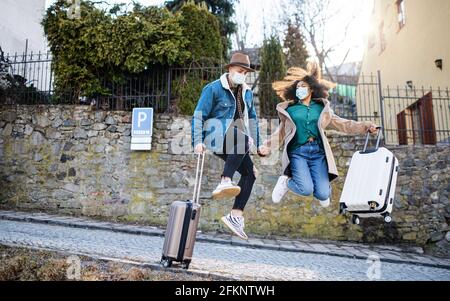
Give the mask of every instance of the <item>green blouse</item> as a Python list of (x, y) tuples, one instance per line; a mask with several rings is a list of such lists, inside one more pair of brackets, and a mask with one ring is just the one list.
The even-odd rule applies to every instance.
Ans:
[(318, 123), (321, 113), (324, 109), (324, 105), (313, 100), (312, 99), (309, 106), (304, 105), (302, 102), (298, 102), (288, 107), (287, 111), (297, 128), (295, 136), (291, 142), (288, 146), (288, 151), (291, 152), (308, 142), (309, 138), (313, 137), (317, 139), (320, 145), (322, 146), (320, 132), (318, 127)]

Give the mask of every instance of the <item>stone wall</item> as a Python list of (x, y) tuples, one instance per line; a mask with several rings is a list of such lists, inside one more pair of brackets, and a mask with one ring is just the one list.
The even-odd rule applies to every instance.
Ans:
[[(0, 113), (0, 207), (6, 209), (41, 211), (72, 215), (82, 215), (129, 222), (138, 222), (165, 227), (170, 203), (191, 198), (196, 159), (192, 154), (179, 155), (172, 151), (180, 145), (190, 145), (189, 118), (160, 115), (156, 116), (152, 152), (130, 152), (131, 113), (94, 111), (84, 106), (18, 106), (14, 107), (2, 107)], [(254, 157), (259, 173), (252, 197), (246, 210), (247, 229), (250, 234), (387, 243), (411, 243), (419, 245), (430, 243), (437, 251), (448, 255), (448, 219), (450, 215), (449, 195), (449, 169), (450, 151), (448, 146), (406, 147), (391, 147), (401, 164), (392, 223), (387, 225), (380, 219), (365, 219), (360, 226), (352, 225), (349, 216), (338, 215), (338, 202), (351, 155), (364, 144), (364, 137), (352, 137), (330, 132), (329, 136), (341, 176), (333, 185), (332, 208), (324, 209), (310, 198), (300, 198), (290, 195), (281, 205), (272, 205), (271, 193), (281, 169), (279, 165), (264, 165), (259, 158)], [(210, 199), (210, 194), (219, 181), (223, 162), (208, 155), (201, 197), (203, 208), (200, 228), (204, 231), (225, 231), (218, 220), (231, 209), (232, 201), (217, 202)], [(177, 145), (172, 144), (170, 137), (179, 137)]]

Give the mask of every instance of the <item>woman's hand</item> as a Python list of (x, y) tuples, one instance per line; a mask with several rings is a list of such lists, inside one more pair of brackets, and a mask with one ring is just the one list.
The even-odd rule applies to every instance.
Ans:
[(369, 127), (369, 133), (374, 134), (374, 133), (378, 133), (379, 130), (377, 125), (373, 124)]

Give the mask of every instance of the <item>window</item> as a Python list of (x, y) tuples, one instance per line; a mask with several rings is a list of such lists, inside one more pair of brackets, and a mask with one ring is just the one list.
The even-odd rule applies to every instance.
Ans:
[(413, 104), (397, 115), (397, 122), (399, 142), (400, 145), (435, 145), (437, 141), (434, 115), (433, 110), (433, 106), (432, 93), (430, 92)]
[(405, 5), (405, 0), (397, 0), (398, 21), (399, 23), (399, 30), (403, 28), (405, 26), (406, 22)]

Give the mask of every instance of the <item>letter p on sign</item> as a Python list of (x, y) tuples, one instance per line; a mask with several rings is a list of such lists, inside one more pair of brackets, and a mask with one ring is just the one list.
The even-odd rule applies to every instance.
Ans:
[(146, 120), (147, 120), (147, 114), (144, 112), (138, 112), (138, 128), (141, 128), (142, 127), (142, 123)]

